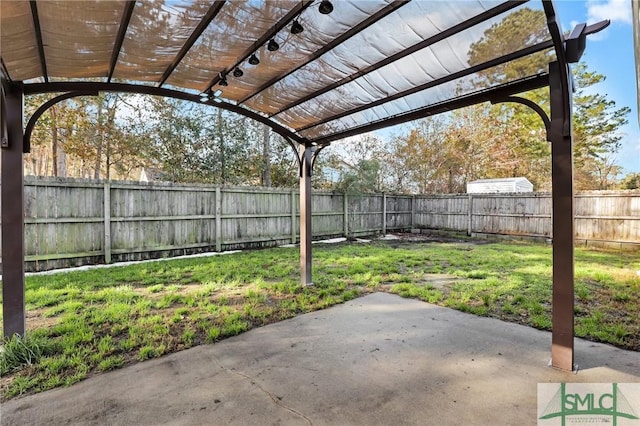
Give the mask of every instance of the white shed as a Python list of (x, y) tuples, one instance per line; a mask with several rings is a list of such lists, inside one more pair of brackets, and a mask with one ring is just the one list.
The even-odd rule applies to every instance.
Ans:
[(156, 182), (169, 181), (166, 177), (166, 173), (159, 169), (155, 168), (143, 168), (141, 172), (139, 181), (144, 182)]
[(533, 184), (524, 177), (516, 177), (512, 178), (482, 179), (467, 183), (467, 193), (508, 193), (533, 192)]

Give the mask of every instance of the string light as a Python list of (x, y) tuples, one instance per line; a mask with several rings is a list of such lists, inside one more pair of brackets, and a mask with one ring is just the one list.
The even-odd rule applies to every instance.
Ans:
[(254, 66), (259, 64), (261, 62), (255, 53), (251, 55), (248, 61), (249, 64), (254, 65)]
[(322, 0), (319, 6), (319, 12), (322, 14), (330, 14), (333, 10), (334, 8), (332, 4), (329, 0)]
[(270, 39), (267, 45), (267, 49), (270, 51), (276, 51), (278, 50), (280, 46), (279, 45), (275, 40), (276, 39)]
[(304, 31), (304, 27), (300, 24), (298, 20), (297, 19), (293, 21), (290, 31), (293, 34), (299, 34), (303, 32)]

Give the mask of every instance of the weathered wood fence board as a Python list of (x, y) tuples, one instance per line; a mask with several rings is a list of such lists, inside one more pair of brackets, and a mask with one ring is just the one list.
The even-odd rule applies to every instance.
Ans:
[(493, 195), (474, 196), (470, 198), (472, 206), (472, 222), (471, 227), (473, 233), (503, 234), (519, 236), (551, 238), (551, 198), (549, 194), (533, 194), (521, 194), (517, 196)]
[[(202, 185), (150, 184), (27, 177), (25, 181), (25, 227), (27, 270), (41, 270), (90, 263), (140, 259), (206, 251), (219, 251), (247, 247), (263, 247), (296, 242), (299, 238), (299, 196), (296, 190), (257, 188), (225, 188)], [(505, 235), (551, 239), (551, 195), (544, 193), (522, 194), (409, 196), (387, 194), (359, 195), (313, 192), (313, 238), (368, 235), (396, 230), (427, 229), (453, 230), (474, 235)], [(577, 193), (575, 201), (575, 228), (577, 243), (620, 247), (640, 247), (640, 191)]]

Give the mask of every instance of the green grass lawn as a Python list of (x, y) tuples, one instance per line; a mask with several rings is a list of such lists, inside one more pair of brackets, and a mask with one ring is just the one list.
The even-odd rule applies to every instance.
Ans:
[[(549, 246), (519, 243), (416, 243), (400, 241), (380, 242), (368, 244), (349, 243), (314, 247), (314, 287), (299, 286), (298, 249), (284, 248), (243, 252), (230, 255), (147, 263), (114, 268), (27, 277), (26, 284), (28, 342), (14, 340), (6, 342), (0, 359), (1, 385), (4, 398), (72, 384), (90, 375), (201, 344), (211, 343), (256, 327), (343, 302), (374, 291), (387, 291), (480, 315), (494, 317), (543, 329), (551, 329), (551, 250)], [(640, 253), (595, 251), (576, 249), (576, 335), (626, 348), (640, 351), (640, 275)], [(446, 274), (454, 276), (446, 285), (436, 287), (430, 283), (431, 274)]]

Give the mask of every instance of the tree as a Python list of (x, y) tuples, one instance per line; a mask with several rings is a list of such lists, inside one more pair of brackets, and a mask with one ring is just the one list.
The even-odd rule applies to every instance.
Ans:
[[(351, 140), (343, 142), (339, 149), (331, 152), (323, 151), (320, 158), (325, 157), (328, 171), (337, 177), (337, 181), (332, 188), (337, 191), (352, 194), (359, 194), (380, 192), (384, 191), (382, 171), (381, 139), (369, 134), (365, 134)], [(317, 169), (315, 174), (320, 173)]]
[(640, 189), (640, 173), (628, 173), (622, 180), (620, 184), (620, 189), (630, 190), (633, 189)]
[[(483, 37), (476, 42), (471, 44), (468, 53), (468, 61), (471, 66), (477, 65), (546, 40), (549, 33), (547, 27), (545, 13), (541, 10), (533, 10), (529, 8), (523, 8), (509, 14), (499, 22), (495, 23), (483, 33)], [(533, 75), (539, 72), (547, 71), (547, 65), (552, 54), (550, 50), (540, 52), (496, 66), (484, 71), (479, 72), (475, 83), (488, 86), (511, 81)]]
[(617, 108), (615, 101), (607, 99), (606, 95), (595, 91), (589, 88), (605, 80), (605, 76), (589, 71), (585, 64), (580, 64), (573, 70), (578, 90), (574, 97), (574, 161), (576, 168), (576, 189), (610, 189), (615, 185), (616, 177), (622, 169), (614, 164), (612, 155), (619, 150), (621, 137), (620, 128), (628, 123), (627, 116), (631, 110), (627, 107)]
[(447, 179), (449, 161), (451, 157), (451, 152), (448, 145), (447, 130), (447, 121), (442, 117), (433, 117), (416, 122), (408, 135), (396, 137), (392, 144), (397, 161), (404, 165), (406, 181), (403, 189), (415, 193), (432, 193), (444, 191)]

